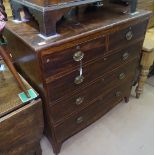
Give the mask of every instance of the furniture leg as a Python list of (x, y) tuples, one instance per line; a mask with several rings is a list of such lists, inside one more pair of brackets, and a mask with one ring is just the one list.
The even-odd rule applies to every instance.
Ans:
[(47, 37), (53, 35), (57, 34), (56, 33), (56, 23), (61, 19), (65, 12), (67, 12), (68, 9), (64, 9), (60, 11), (61, 10), (57, 11), (51, 11), (43, 12), (39, 10), (35, 9), (37, 10), (35, 10), (31, 8), (27, 8), (28, 10), (34, 18), (35, 18), (39, 25), (40, 33), (45, 36)]
[(22, 5), (19, 4), (15, 2), (10, 0), (10, 3), (11, 7), (14, 20), (18, 20), (21, 21), (21, 17), (20, 12), (23, 8)]
[(53, 152), (56, 154), (54, 155), (58, 155), (60, 152), (62, 144), (60, 143), (58, 144), (56, 145), (58, 146), (53, 147)]
[(42, 150), (39, 142), (37, 149), (35, 153), (35, 155), (42, 155)]
[(138, 86), (136, 88), (136, 98), (139, 98), (141, 93), (142, 93), (144, 84), (147, 78), (149, 73), (149, 69), (153, 63), (153, 51), (151, 52), (145, 52), (143, 51), (142, 55), (141, 66), (141, 70), (138, 82)]
[(129, 101), (129, 97), (124, 97), (125, 103), (128, 103)]
[(131, 5), (130, 12), (132, 13), (136, 12), (137, 4), (137, 0), (132, 0), (130, 1)]

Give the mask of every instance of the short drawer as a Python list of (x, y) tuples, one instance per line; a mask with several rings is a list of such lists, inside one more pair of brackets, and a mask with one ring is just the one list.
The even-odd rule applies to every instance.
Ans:
[[(127, 63), (137, 57), (138, 57), (140, 49), (142, 44), (140, 43), (141, 44), (137, 44), (129, 48), (125, 49), (110, 56), (108, 56), (103, 59), (99, 59), (99, 60), (94, 62), (89, 65), (83, 67), (83, 75), (81, 76), (81, 80), (77, 78), (79, 78), (79, 70), (76, 70), (66, 75), (64, 75), (57, 79), (54, 79), (54, 81), (47, 81), (47, 85), (50, 101), (52, 102), (59, 99), (67, 94), (70, 94), (84, 87), (94, 81), (100, 77), (104, 75), (108, 72), (110, 72), (119, 66)], [(79, 82), (77, 85), (77, 81)]]
[(127, 46), (136, 41), (144, 38), (147, 25), (148, 21), (144, 21), (135, 25), (130, 26), (122, 30), (119, 30), (109, 35), (109, 51), (107, 52), (110, 52), (114, 50), (122, 48), (124, 45), (124, 47)]
[(65, 140), (77, 132), (81, 130), (98, 119), (102, 116), (108, 111), (121, 101), (124, 97), (128, 97), (130, 93), (131, 89), (131, 83), (124, 83), (124, 84), (118, 87), (113, 89), (110, 93), (106, 94), (99, 98), (93, 103), (88, 107), (84, 109), (80, 112), (69, 118), (64, 122), (60, 125), (57, 126), (55, 132), (56, 130), (56, 135), (59, 142), (61, 142)]
[(95, 59), (103, 56), (105, 52), (105, 37), (102, 36), (102, 37), (85, 42), (73, 47), (62, 51), (58, 51), (50, 54), (51, 53), (44, 55), (43, 53), (43, 67), (45, 74), (46, 78), (47, 77), (51, 75), (66, 71), (73, 69), (71, 68), (79, 67), (80, 63), (81, 60), (83, 64), (84, 64)]
[(51, 117), (54, 123), (58, 123), (59, 122), (73, 113), (74, 113), (80, 110), (89, 104), (91, 104), (92, 101), (102, 94), (103, 94), (113, 89), (116, 84), (120, 84), (126, 81), (132, 83), (135, 73), (135, 69), (137, 65), (137, 60), (135, 60), (130, 63), (133, 65), (127, 64), (122, 66), (118, 68), (111, 73), (107, 74), (106, 76), (99, 79), (95, 82), (89, 86), (80, 90), (79, 92), (71, 95), (69, 95), (60, 101), (52, 105), (51, 106), (50, 113), (51, 111)]

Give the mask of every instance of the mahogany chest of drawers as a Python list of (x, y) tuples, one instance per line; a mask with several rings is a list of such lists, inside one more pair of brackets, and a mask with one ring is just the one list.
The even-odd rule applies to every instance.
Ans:
[(35, 28), (25, 23), (15, 24), (11, 21), (8, 21), (4, 34), (8, 41), (12, 56), (14, 59), (16, 67), (21, 74), (38, 90), (44, 102), (45, 131), (52, 144), (55, 154), (59, 153), (62, 143), (68, 138), (97, 120), (118, 103), (124, 99), (128, 102), (135, 73), (139, 60), (141, 50), (150, 13), (151, 12), (141, 11), (133, 15), (125, 14), (121, 14), (117, 12), (106, 9), (100, 9), (95, 12), (78, 16), (76, 19), (77, 22), (66, 21), (58, 27), (59, 36), (46, 40), (38, 36), (38, 30)]

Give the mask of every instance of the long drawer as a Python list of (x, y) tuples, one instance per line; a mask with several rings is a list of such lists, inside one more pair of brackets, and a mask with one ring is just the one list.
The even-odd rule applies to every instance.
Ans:
[(48, 79), (47, 81), (47, 85), (50, 101), (51, 102), (52, 102), (61, 98), (66, 95), (78, 90), (87, 85), (91, 83), (90, 82), (94, 81), (100, 77), (104, 75), (108, 72), (109, 72), (116, 68), (115, 67), (125, 64), (135, 58), (139, 56), (139, 52), (141, 48), (141, 43), (142, 45), (141, 41), (139, 44), (136, 44), (129, 49), (129, 48), (124, 49), (110, 56), (105, 57), (100, 59), (99, 60), (94, 62), (89, 65), (83, 67), (83, 78), (79, 77), (79, 70), (74, 70), (73, 72), (66, 74), (68, 75), (63, 75), (57, 79), (57, 77), (56, 76), (56, 80), (53, 76), (52, 79)]
[(124, 47), (128, 45), (129, 45), (137, 40), (141, 39), (141, 38), (143, 39), (144, 37), (147, 25), (147, 21), (143, 21), (143, 22), (130, 26), (128, 26), (128, 27), (121, 30), (115, 31), (115, 32), (110, 34), (109, 37), (109, 50), (106, 52), (112, 52), (114, 50), (122, 48), (124, 45)]
[(102, 94), (107, 92), (113, 88), (115, 84), (120, 84), (125, 81), (133, 82), (132, 81), (134, 77), (135, 71), (135, 69), (137, 64), (137, 60), (136, 59), (131, 62), (129, 62), (133, 65), (127, 64), (120, 67), (119, 67), (112, 72), (108, 74), (104, 77), (102, 77), (89, 86), (80, 90), (80, 92), (74, 94), (73, 93), (71, 98), (69, 94), (66, 98), (65, 98), (58, 102), (52, 104), (50, 109), (51, 113), (51, 118), (55, 124), (59, 122), (63, 119), (69, 115), (76, 112), (80, 110), (89, 104), (91, 104), (92, 101)]
[(70, 48), (64, 49), (66, 50), (58, 51), (53, 53), (52, 51), (48, 54), (43, 55), (42, 61), (43, 63), (43, 68), (45, 75), (45, 77), (51, 76), (51, 75), (60, 73), (61, 72), (67, 71), (79, 66), (81, 60), (83, 64), (84, 64), (97, 58), (104, 56), (105, 50), (105, 37), (103, 36), (101, 36), (97, 38), (92, 40), (89, 40), (80, 44), (74, 46)]
[(99, 98), (92, 104), (88, 107), (65, 121), (65, 122), (60, 125), (56, 127), (56, 135), (59, 142), (61, 142), (68, 138), (77, 132), (88, 126), (88, 125), (92, 123), (103, 115), (109, 110), (122, 100), (124, 97), (129, 96), (131, 88), (131, 83), (127, 83), (127, 82), (119, 86), (111, 91), (110, 93), (106, 94)]

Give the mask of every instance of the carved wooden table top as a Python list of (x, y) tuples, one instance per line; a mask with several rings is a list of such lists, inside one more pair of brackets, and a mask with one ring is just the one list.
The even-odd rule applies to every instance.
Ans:
[[(19, 93), (21, 93), (21, 91), (18, 86), (18, 85), (15, 80), (13, 76), (10, 72), (6, 66), (5, 67), (5, 68), (4, 72), (0, 72), (0, 116), (1, 118), (4, 114), (5, 115), (10, 112), (20, 107), (21, 107), (25, 105), (23, 104), (18, 96)], [(27, 83), (26, 86), (27, 88), (31, 88), (30, 87)], [(0, 63), (3, 63), (1, 60)]]

